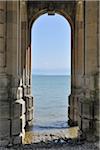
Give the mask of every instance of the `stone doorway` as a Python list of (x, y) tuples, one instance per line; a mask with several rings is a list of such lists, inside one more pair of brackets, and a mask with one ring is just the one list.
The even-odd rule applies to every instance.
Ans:
[[(32, 86), (34, 87), (34, 91), (32, 92), (36, 94), (35, 88), (36, 89), (38, 88), (33, 86), (37, 86), (36, 82), (37, 78), (40, 82), (40, 83), (43, 81), (40, 79), (45, 79), (43, 83), (41, 84), (43, 85), (45, 85), (41, 87), (44, 89), (48, 82), (49, 82), (49, 87), (51, 87), (53, 92), (53, 83), (56, 80), (53, 80), (53, 76), (50, 76), (51, 75), (49, 74), (58, 76), (54, 79), (58, 79), (59, 78), (61, 80), (61, 84), (66, 78), (66, 83), (63, 84), (63, 88), (60, 87), (60, 84), (59, 79), (55, 84), (59, 85), (58, 86), (58, 88), (54, 87), (56, 88), (54, 89), (57, 94), (56, 96), (51, 93), (53, 95), (47, 96), (46, 93), (48, 93), (50, 94), (51, 89), (47, 89), (44, 94), (45, 94), (44, 97), (42, 93), (40, 100), (37, 96), (35, 98), (33, 93), (34, 101), (34, 106), (35, 114), (33, 122), (33, 133), (37, 131), (34, 131), (35, 127), (39, 125), (38, 133), (41, 126), (42, 129), (45, 129), (46, 131), (52, 128), (50, 131), (51, 134), (54, 127), (55, 131), (57, 127), (57, 129), (68, 127), (68, 97), (70, 93), (70, 91), (68, 95), (68, 92), (70, 88), (70, 80), (68, 74), (70, 74), (70, 71), (67, 71), (67, 68), (70, 68), (71, 71), (71, 61), (69, 57), (71, 57), (71, 29), (70, 25), (66, 19), (62, 16), (55, 13), (53, 14), (46, 14), (42, 15), (39, 17), (37, 19), (33, 24), (31, 34), (32, 38), (31, 47), (32, 52), (34, 52), (34, 55), (32, 55), (32, 60), (34, 60), (32, 64), (34, 69), (35, 68), (35, 70), (37, 66), (38, 68), (37, 64), (40, 66), (43, 62), (43, 67), (46, 60), (46, 63), (49, 58), (48, 67), (49, 70), (49, 65), (52, 64), (50, 61), (51, 60), (55, 57), (57, 62), (56, 63), (57, 65), (55, 66), (55, 62), (54, 60), (52, 68), (53, 67), (54, 69), (54, 65), (56, 71), (56, 67), (60, 68), (59, 67), (59, 62), (62, 64), (60, 61), (62, 60), (64, 61), (63, 65), (60, 65), (61, 66), (66, 66), (66, 71), (59, 73), (57, 71), (54, 75), (54, 72), (50, 72), (46, 74), (46, 72), (39, 72), (39, 73), (34, 70), (35, 72), (35, 76), (33, 76), (32, 77), (34, 81), (31, 83), (33, 83)], [(54, 114), (55, 111), (52, 111), (51, 109), (50, 113), (49, 110), (47, 112), (47, 108), (49, 108), (48, 105), (47, 101), (54, 101), (54, 104), (51, 106), (54, 107), (54, 105), (56, 110), (58, 107), (55, 106), (56, 103), (58, 99), (55, 97), (58, 97), (59, 94), (59, 97), (62, 90), (65, 91), (65, 92), (63, 92), (64, 96), (60, 97), (61, 100), (57, 103), (59, 103), (59, 108), (58, 112), (62, 110), (63, 109), (62, 116), (62, 117), (60, 120), (59, 117), (56, 113)], [(51, 38), (55, 39), (53, 41), (53, 45), (51, 50), (49, 43), (47, 46), (43, 46), (47, 43), (52, 40)], [(40, 35), (39, 32), (36, 31), (39, 30), (41, 32), (46, 32), (46, 35)], [(48, 120), (48, 117), (50, 117), (52, 118), (52, 125), (50, 121), (49, 122), (47, 125)], [(37, 38), (41, 38), (40, 37), (44, 38), (44, 40), (45, 42), (41, 43), (41, 41)], [(41, 120), (39, 117), (40, 114), (39, 113), (37, 114), (37, 109), (40, 113), (39, 108), (41, 111)], [(52, 27), (50, 25), (49, 30), (47, 26), (49, 22), (49, 25), (51, 21), (52, 22)], [(47, 33), (51, 28), (51, 31), (54, 30), (51, 36), (51, 33)], [(60, 104), (65, 105), (64, 106), (64, 110), (63, 108), (60, 109)], [(57, 117), (59, 119), (58, 120), (53, 119), (53, 115)], [(43, 106), (41, 103), (42, 100), (46, 100)], [(41, 48), (39, 49), (37, 44), (37, 47), (35, 43), (39, 43), (39, 44)], [(42, 107), (47, 107), (44, 111), (40, 109)], [(65, 32), (62, 29), (62, 34), (61, 33), (61, 27), (66, 29)], [(40, 88), (41, 92), (39, 91), (38, 90), (38, 94), (45, 91), (41, 89)], [(47, 120), (43, 121), (44, 118), (46, 118), (46, 115), (49, 113), (49, 115), (47, 116)], [(40, 123), (38, 120), (37, 125), (35, 121), (35, 120), (39, 119), (40, 119)], [(58, 30), (56, 29), (59, 24), (60, 24), (60, 26)], [(58, 35), (57, 37), (55, 36), (55, 32), (59, 34)], [(61, 44), (57, 42), (59, 39), (60, 39)], [(41, 105), (37, 104), (37, 100), (38, 100)], [(63, 48), (61, 48), (59, 49), (57, 45), (58, 45)], [(53, 57), (54, 54), (54, 57), (52, 58), (50, 57), (50, 53)], [(42, 52), (42, 57), (40, 60), (40, 56)], [(61, 88), (62, 89), (58, 93), (59, 88)], [(43, 20), (45, 19), (45, 24), (42, 23), (44, 22)], [(57, 27), (53, 26), (56, 22), (56, 26)], [(45, 54), (44, 52), (44, 48), (46, 49)], [(42, 111), (44, 112), (45, 111), (45, 115), (44, 113), (42, 115)], [(46, 41), (47, 37), (49, 40), (49, 41)], [(32, 43), (33, 41), (34, 45), (32, 47)], [(46, 75), (49, 75), (49, 80), (48, 81), (48, 76)], [(45, 29), (43, 29), (43, 26), (45, 26)], [(60, 123), (63, 124), (61, 128), (61, 126)], [(62, 37), (59, 36), (62, 35), (63, 33), (63, 36)], [(63, 39), (61, 43), (61, 37), (62, 39)], [(63, 44), (67, 46), (66, 47), (64, 46), (63, 45)], [(50, 84), (50, 80), (52, 83), (52, 84)], [(35, 35), (37, 36), (35, 38), (34, 34)], [(66, 92), (65, 90), (64, 87), (66, 88)], [(36, 29), (38, 30), (35, 31), (35, 28)], [(64, 75), (62, 77), (61, 74)], [(56, 20), (58, 23), (57, 25)], [(33, 39), (36, 38), (37, 40)], [(37, 32), (38, 35), (36, 35)], [(58, 36), (58, 40), (56, 38), (57, 38)], [(52, 43), (50, 42), (51, 44), (52, 46)], [(55, 49), (53, 48), (54, 46), (55, 48)], [(39, 75), (37, 76), (36, 76), (37, 74)], [(49, 16), (52, 15), (54, 16)], [(41, 24), (40, 26), (38, 25)], [(48, 55), (49, 52), (49, 57)], [(65, 55), (62, 54), (64, 53)], [(36, 54), (36, 59), (35, 57)], [(38, 62), (40, 62), (41, 60), (41, 63)], [(66, 72), (66, 76), (65, 73), (65, 72)], [(52, 97), (54, 98), (49, 98)], [(64, 51), (63, 49), (64, 47)], [(38, 53), (38, 57), (37, 55)], [(68, 77), (68, 81), (67, 79)], [(57, 88), (57, 92), (56, 90)], [(66, 105), (66, 109), (65, 107)], [(59, 120), (59, 124), (58, 122)], [(55, 125), (56, 123), (56, 127)], [(48, 127), (49, 125), (49, 129)]]

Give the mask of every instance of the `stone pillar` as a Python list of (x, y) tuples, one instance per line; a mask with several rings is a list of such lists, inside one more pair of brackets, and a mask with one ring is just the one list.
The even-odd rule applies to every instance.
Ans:
[(11, 133), (10, 126), (10, 115), (9, 102), (8, 97), (9, 97), (8, 93), (9, 89), (8, 86), (9, 88), (9, 82), (8, 77), (6, 73), (6, 58), (5, 60), (6, 54), (6, 2), (2, 1), (0, 1), (0, 145), (5, 145), (9, 143), (10, 137), (10, 131)]
[(25, 117), (25, 102), (23, 101), (22, 88), (21, 76), (20, 67), (20, 63), (19, 63), (21, 55), (20, 54), (20, 39), (19, 41), (20, 35), (20, 24), (19, 17), (20, 13), (19, 8), (19, 1), (5, 1), (7, 2), (2, 1), (1, 3), (0, 1), (0, 7), (2, 7), (0, 10), (0, 22), (1, 26), (0, 31), (2, 39), (3, 40), (4, 38), (5, 42), (2, 42), (2, 47), (3, 45), (2, 52), (0, 48), (0, 51), (3, 53), (0, 56), (0, 82), (0, 145), (16, 144), (21, 143), (22, 143), (24, 137)]
[(21, 5), (21, 43), (22, 57), (23, 55), (22, 62), (22, 66), (23, 82), (23, 97), (25, 102), (26, 110), (25, 116), (26, 120), (26, 125), (30, 126), (33, 125), (33, 99), (31, 91), (31, 85), (32, 87), (31, 82), (31, 46), (28, 39), (30, 34), (30, 33), (28, 34), (29, 29), (28, 28), (28, 22), (27, 11), (27, 7), (26, 2), (22, 2)]
[(86, 0), (84, 10), (85, 8), (84, 15), (84, 19), (85, 27), (84, 31), (85, 39), (84, 44), (85, 42), (84, 49), (85, 52), (84, 61), (85, 68), (84, 73), (84, 81), (82, 85), (83, 88), (82, 93), (83, 91), (83, 95), (79, 100), (79, 121), (78, 119), (80, 129), (87, 134), (87, 133), (91, 131), (91, 134), (94, 135), (99, 136), (100, 134), (100, 130), (99, 106), (99, 87), (98, 83), (99, 77), (99, 73), (98, 66), (99, 66), (98, 62), (99, 56), (98, 58), (99, 52), (98, 53), (99, 47), (99, 37), (100, 39), (99, 32), (99, 15), (98, 17), (99, 11), (99, 2), (97, 1), (87, 1)]
[(84, 43), (84, 39), (83, 36), (84, 38), (83, 30), (84, 32), (83, 19), (83, 3), (82, 1), (80, 2), (81, 1), (77, 2), (76, 9), (75, 24), (75, 28), (74, 35), (75, 33), (74, 40), (74, 48), (72, 52), (72, 63), (73, 61), (72, 68), (72, 74), (73, 72), (72, 76), (73, 78), (71, 88), (72, 88), (71, 93), (71, 95), (69, 97), (69, 124), (72, 125), (77, 125), (78, 121), (78, 101), (80, 96), (80, 92), (82, 87), (82, 83), (84, 70), (84, 45), (83, 47)]
[(33, 99), (31, 91), (31, 85), (32, 87), (31, 82), (31, 48), (30, 45), (26, 51), (26, 72), (27, 80), (26, 85), (27, 89), (26, 87), (26, 93), (25, 91), (24, 97), (26, 104), (26, 122), (28, 126), (29, 126), (33, 125)]

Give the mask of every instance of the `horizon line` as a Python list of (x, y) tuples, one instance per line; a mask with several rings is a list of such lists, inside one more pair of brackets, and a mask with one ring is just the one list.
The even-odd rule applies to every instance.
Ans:
[(34, 75), (43, 76), (41, 75), (45, 76), (72, 76), (69, 74), (33, 74), (31, 75)]

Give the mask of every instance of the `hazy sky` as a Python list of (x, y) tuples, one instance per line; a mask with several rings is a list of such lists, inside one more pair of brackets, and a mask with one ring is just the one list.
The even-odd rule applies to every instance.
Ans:
[(35, 22), (32, 27), (32, 33), (31, 31), (32, 41), (31, 42), (32, 46), (32, 73), (35, 74), (61, 74), (65, 75), (66, 74), (70, 74), (71, 58), (71, 31), (70, 26), (67, 20), (62, 16), (57, 14), (53, 16), (49, 16), (46, 14), (41, 16), (35, 21)]

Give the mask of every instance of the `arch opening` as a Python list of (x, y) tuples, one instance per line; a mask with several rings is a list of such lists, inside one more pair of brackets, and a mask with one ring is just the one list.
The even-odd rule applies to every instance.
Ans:
[[(72, 39), (72, 27), (68, 21), (61, 15), (57, 13), (53, 16), (49, 16), (46, 14), (41, 15), (31, 26), (31, 42), (32, 48), (31, 46), (32, 52), (32, 80), (33, 78), (32, 85), (32, 91), (34, 99), (36, 99), (35, 110), (38, 112), (35, 112), (35, 118), (33, 122), (33, 130), (40, 129), (57, 129), (64, 128), (68, 127), (68, 97), (71, 91), (71, 61)], [(52, 98), (51, 102), (49, 102), (50, 97), (50, 93)], [(56, 76), (58, 76), (58, 81), (56, 81)], [(59, 95), (62, 91), (62, 97), (60, 97), (61, 95)], [(63, 107), (61, 111), (60, 109), (61, 105)], [(46, 39), (42, 36), (45, 34)], [(58, 102), (57, 101), (57, 95), (59, 100)], [(62, 114), (57, 112), (59, 112), (62, 111)], [(54, 118), (50, 120), (50, 117)], [(56, 108), (57, 103), (59, 104)], [(59, 23), (61, 25), (58, 25), (58, 21)], [(64, 32), (61, 34), (62, 30)], [(59, 29), (57, 29), (57, 26), (58, 26)], [(60, 26), (62, 27), (60, 29), (59, 26)], [(53, 27), (56, 27), (56, 28), (53, 29)], [(55, 88), (55, 84), (56, 86), (56, 91)], [(51, 112), (54, 110), (54, 113)], [(44, 28), (43, 30), (43, 26), (44, 24)], [(45, 29), (49, 27), (49, 29)], [(50, 76), (52, 76), (51, 78), (50, 80)], [(62, 84), (62, 88), (61, 86), (60, 84)], [(49, 26), (50, 21), (51, 23)], [(52, 23), (56, 22), (55, 24)], [(40, 29), (40, 34), (39, 32)], [(58, 44), (61, 43), (60, 45)], [(58, 69), (63, 69), (61, 70)], [(38, 106), (41, 105), (40, 107)], [(49, 106), (50, 108), (47, 107)], [(39, 116), (40, 113), (40, 118)]]

